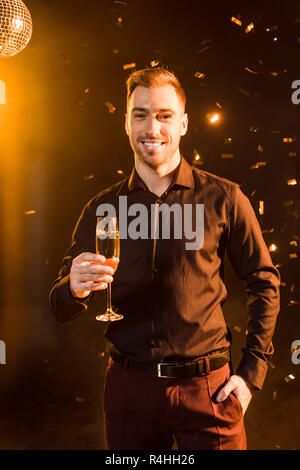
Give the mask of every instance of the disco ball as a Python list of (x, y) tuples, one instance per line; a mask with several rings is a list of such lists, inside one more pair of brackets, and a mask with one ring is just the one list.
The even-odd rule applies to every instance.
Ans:
[(7, 57), (14, 56), (25, 48), (30, 40), (32, 33), (32, 21), (30, 13), (28, 9), (22, 0), (0, 0), (0, 57)]

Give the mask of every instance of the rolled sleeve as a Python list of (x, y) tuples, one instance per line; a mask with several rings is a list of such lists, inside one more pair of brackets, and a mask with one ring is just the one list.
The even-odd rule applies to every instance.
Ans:
[(237, 185), (235, 187), (229, 221), (229, 233), (227, 251), (228, 257), (238, 277), (244, 281), (244, 285), (247, 296), (247, 311), (248, 315), (247, 324), (247, 334), (246, 347), (242, 350), (243, 357), (237, 369), (237, 373), (249, 382), (257, 389), (261, 389), (267, 372), (268, 362), (271, 358), (274, 351), (272, 339), (280, 306), (280, 274), (273, 264), (267, 247), (263, 238), (260, 226), (250, 202)]

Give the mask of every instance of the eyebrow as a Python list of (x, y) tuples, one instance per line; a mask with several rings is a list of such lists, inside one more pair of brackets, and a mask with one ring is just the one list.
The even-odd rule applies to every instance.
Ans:
[[(135, 111), (144, 112), (148, 112), (148, 109), (140, 107), (134, 107), (132, 110), (132, 112), (137, 112)], [(174, 114), (176, 113), (171, 109), (169, 108), (163, 108), (158, 110), (159, 113), (164, 112), (166, 112)]]

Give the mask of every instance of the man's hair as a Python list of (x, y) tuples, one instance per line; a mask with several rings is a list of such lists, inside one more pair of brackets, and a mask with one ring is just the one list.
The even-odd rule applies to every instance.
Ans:
[(173, 86), (184, 108), (186, 103), (186, 97), (185, 92), (180, 82), (173, 72), (171, 72), (165, 68), (161, 67), (151, 67), (135, 71), (131, 73), (126, 82), (127, 90), (127, 109), (129, 102), (130, 98), (134, 90), (137, 86), (142, 86), (148, 88), (160, 87), (165, 85), (169, 85)]

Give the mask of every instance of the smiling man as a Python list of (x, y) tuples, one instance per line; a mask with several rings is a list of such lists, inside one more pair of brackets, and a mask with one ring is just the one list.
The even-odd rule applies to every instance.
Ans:
[[(188, 122), (185, 106), (186, 98), (183, 88), (174, 74), (163, 68), (149, 68), (132, 73), (127, 82), (127, 109), (125, 127), (134, 155), (134, 167), (130, 176), (98, 194), (86, 204), (73, 233), (72, 242), (64, 258), (62, 267), (50, 293), (50, 305), (58, 321), (70, 320), (86, 310), (91, 296), (107, 287), (107, 283), (113, 282), (112, 304), (125, 318), (109, 325), (105, 334), (110, 346), (110, 357), (105, 380), (104, 417), (106, 443), (109, 449), (170, 449), (175, 438), (179, 449), (247, 449), (243, 417), (255, 389), (261, 390), (266, 375), (268, 362), (273, 353), (272, 338), (279, 309), (279, 294), (280, 276), (271, 259), (251, 204), (236, 183), (202, 170), (192, 168), (181, 154), (179, 148), (180, 138), (187, 133)], [(111, 204), (118, 209), (121, 196), (126, 196), (128, 207), (146, 206), (151, 219), (151, 206), (155, 205), (156, 237), (125, 238), (121, 240), (120, 263), (116, 272), (104, 265), (105, 257), (95, 254), (96, 211), (100, 204)], [(241, 361), (234, 374), (230, 354), (231, 336), (221, 309), (227, 295), (223, 274), (225, 252), (237, 274), (244, 282), (248, 299), (248, 331)], [(160, 238), (159, 210), (163, 204), (184, 208), (189, 205), (204, 207), (203, 243), (196, 249), (187, 249), (185, 231), (181, 237)], [(199, 222), (192, 216), (187, 222), (192, 226)]]

